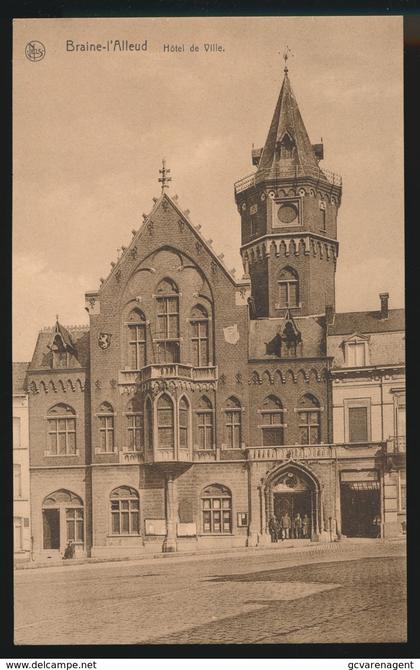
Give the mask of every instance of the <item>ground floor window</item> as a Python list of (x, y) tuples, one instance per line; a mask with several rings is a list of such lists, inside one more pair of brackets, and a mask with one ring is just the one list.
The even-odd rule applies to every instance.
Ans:
[(202, 529), (204, 533), (215, 534), (230, 534), (232, 531), (232, 499), (230, 490), (225, 487), (218, 484), (214, 484), (204, 489), (202, 493)]
[(123, 486), (113, 490), (110, 497), (111, 511), (111, 531), (113, 535), (134, 535), (139, 534), (140, 527), (139, 518), (139, 496), (136, 490), (130, 487)]
[(77, 543), (83, 543), (84, 535), (84, 530), (83, 508), (73, 508), (71, 509), (66, 509), (67, 540)]

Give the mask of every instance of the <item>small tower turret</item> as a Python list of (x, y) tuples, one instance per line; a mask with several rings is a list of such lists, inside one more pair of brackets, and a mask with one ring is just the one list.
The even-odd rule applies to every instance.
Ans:
[(260, 149), (252, 148), (252, 162), (257, 168), (255, 173), (235, 183), (235, 199), (241, 216), (242, 238), (241, 253), (246, 274), (250, 275), (257, 317), (283, 316), (287, 308), (297, 315), (324, 314), (326, 305), (335, 305), (335, 265), (338, 252), (337, 231), (337, 214), (341, 199), (341, 177), (321, 168), (319, 164), (324, 155), (323, 143), (312, 145), (302, 119), (290, 82), (287, 65), (282, 85), (264, 147)]

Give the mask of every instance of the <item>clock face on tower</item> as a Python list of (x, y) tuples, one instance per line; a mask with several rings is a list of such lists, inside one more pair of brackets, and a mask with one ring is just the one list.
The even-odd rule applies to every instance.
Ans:
[(277, 212), (278, 219), (283, 223), (288, 224), (292, 222), (297, 218), (298, 214), (297, 208), (294, 204), (288, 203), (280, 206)]

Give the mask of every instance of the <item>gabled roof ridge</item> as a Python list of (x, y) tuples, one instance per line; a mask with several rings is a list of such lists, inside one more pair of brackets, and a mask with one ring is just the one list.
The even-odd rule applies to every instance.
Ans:
[(202, 233), (200, 232), (201, 226), (193, 224), (189, 217), (189, 209), (182, 210), (179, 204), (177, 194), (171, 197), (168, 193), (163, 193), (157, 198), (153, 198), (154, 204), (152, 210), (147, 214), (143, 214), (143, 221), (139, 229), (132, 231), (133, 237), (130, 243), (126, 248), (122, 246), (123, 252), (120, 257), (116, 262), (111, 262), (112, 267), (106, 279), (102, 280), (98, 290), (86, 291), (85, 294), (97, 294), (102, 290), (111, 278), (117, 271), (126, 254), (135, 246), (135, 242), (140, 239), (145, 229), (157, 210), (161, 205), (162, 201), (166, 199), (199, 239), (213, 258), (229, 278), (235, 286), (242, 286), (250, 284), (248, 279), (236, 279), (232, 271), (227, 268), (223, 261), (223, 254), (218, 255), (211, 246), (212, 240), (206, 240)]

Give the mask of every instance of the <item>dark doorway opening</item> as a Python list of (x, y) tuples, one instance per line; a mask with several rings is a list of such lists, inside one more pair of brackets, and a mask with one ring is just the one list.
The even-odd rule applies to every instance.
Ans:
[[(306, 514), (309, 520), (305, 537), (310, 538), (312, 534), (313, 521), (312, 516), (311, 493), (310, 491), (300, 491), (302, 492), (284, 493), (274, 493), (274, 512), (278, 520), (280, 520), (284, 513), (287, 511), (292, 521), (294, 520), (298, 512), (303, 520)], [(291, 530), (291, 537), (294, 537), (293, 528)]]
[(373, 482), (341, 482), (342, 533), (348, 537), (380, 537), (380, 496), (379, 483)]
[(44, 549), (60, 549), (60, 513), (59, 509), (43, 509), (43, 545)]

